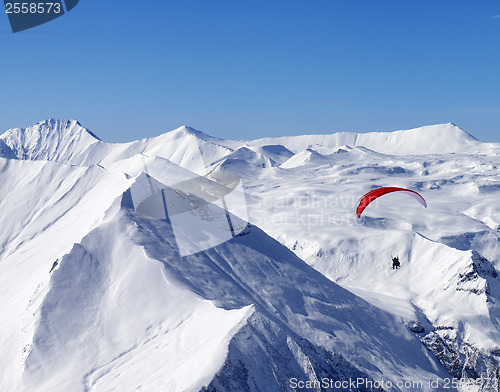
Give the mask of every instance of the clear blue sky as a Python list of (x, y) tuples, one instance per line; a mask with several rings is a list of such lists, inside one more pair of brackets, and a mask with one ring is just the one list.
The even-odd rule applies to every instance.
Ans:
[(127, 141), (160, 134), (182, 125), (188, 125), (220, 138), (243, 138), (343, 131), (389, 131), (452, 121), (484, 141), (500, 141), (500, 1), (427, 0), (359, 1), (337, 0), (195, 0), (169, 1), (81, 0), (79, 5), (66, 15), (42, 26), (12, 35), (3, 6), (0, 16), (1, 69), (0, 100), (0, 133), (12, 127), (25, 127), (50, 117), (75, 118), (106, 141)]

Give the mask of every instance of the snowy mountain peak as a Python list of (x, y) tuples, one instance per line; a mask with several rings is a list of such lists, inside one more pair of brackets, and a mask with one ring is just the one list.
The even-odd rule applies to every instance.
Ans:
[(428, 136), (432, 136), (437, 137), (443, 141), (451, 138), (456, 141), (461, 141), (465, 142), (470, 141), (479, 141), (477, 139), (467, 132), (458, 126), (451, 122), (448, 123), (425, 126), (405, 131), (398, 131), (394, 132), (416, 133), (420, 133), (424, 137)]
[(213, 140), (217, 139), (204, 133), (191, 127), (187, 126), (183, 125), (185, 126), (181, 126), (170, 132), (168, 132), (164, 135), (169, 135), (167, 136), (174, 135), (176, 138), (179, 137), (194, 136), (199, 139), (204, 140), (208, 140), (215, 139)]
[(77, 120), (71, 119), (58, 119), (50, 118), (36, 124), (36, 125), (24, 129), (16, 128), (27, 134), (33, 134), (37, 132), (44, 136), (46, 136), (58, 133), (64, 135), (68, 134), (73, 135), (83, 134), (84, 135), (88, 135), (97, 140), (101, 139), (89, 130), (83, 127)]
[(311, 148), (307, 148), (302, 151), (296, 154), (289, 159), (279, 167), (287, 169), (293, 168), (297, 168), (296, 167), (305, 165), (312, 162), (313, 163), (318, 164), (326, 158), (321, 154)]
[(76, 120), (54, 119), (48, 119), (26, 129), (18, 128), (10, 129), (1, 136), (0, 139), (11, 151), (15, 158), (25, 160), (53, 160), (68, 161), (92, 145), (100, 142), (100, 139), (94, 134), (80, 125)]
[(202, 132), (198, 131), (191, 127), (184, 125), (183, 125), (170, 132), (171, 133), (190, 134), (196, 133), (200, 133)]

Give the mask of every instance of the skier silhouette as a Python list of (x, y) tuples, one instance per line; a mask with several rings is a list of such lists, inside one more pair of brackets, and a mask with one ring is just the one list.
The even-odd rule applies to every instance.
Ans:
[(400, 263), (399, 258), (397, 255), (396, 257), (392, 257), (392, 269), (398, 269), (400, 267)]

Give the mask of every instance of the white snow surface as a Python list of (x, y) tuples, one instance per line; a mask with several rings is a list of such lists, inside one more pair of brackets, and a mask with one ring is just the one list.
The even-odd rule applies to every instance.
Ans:
[[(74, 120), (48, 120), (26, 129), (12, 129), (0, 136), (0, 317), (0, 391), (198, 391), (205, 387), (212, 391), (272, 391), (291, 390), (288, 379), (318, 380), (322, 377), (346, 378), (360, 376), (382, 381), (440, 380), (440, 388), (394, 388), (389, 390), (439, 390), (450, 372), (420, 340), (425, 333), (432, 333), (456, 345), (458, 352), (472, 346), (484, 353), (500, 353), (500, 300), (499, 191), (500, 144), (482, 143), (451, 123), (386, 133), (311, 135), (239, 141), (218, 140), (186, 126), (157, 137), (121, 144), (105, 143)], [(186, 257), (179, 254), (170, 220), (140, 218), (134, 211), (130, 189), (146, 170), (158, 188), (216, 171), (237, 172), (246, 191), (247, 205), (234, 206), (232, 213), (249, 218), (251, 225), (240, 235), (212, 249)], [(378, 186), (400, 186), (418, 191), (428, 202), (427, 210), (406, 195), (386, 195), (368, 207), (359, 221), (353, 210), (360, 196)], [(400, 255), (402, 269), (390, 269), (390, 255)], [(419, 325), (425, 332), (411, 332), (406, 326)]]

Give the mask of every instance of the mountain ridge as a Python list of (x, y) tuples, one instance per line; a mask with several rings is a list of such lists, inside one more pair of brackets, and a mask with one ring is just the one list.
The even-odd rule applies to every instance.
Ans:
[[(334, 153), (338, 147), (347, 145), (353, 147), (365, 147), (380, 153), (395, 155), (419, 155), (431, 153), (448, 153), (500, 147), (500, 144), (486, 143), (480, 141), (461, 128), (452, 123), (432, 125), (412, 129), (387, 132), (369, 132), (365, 133), (347, 132), (340, 132), (329, 134), (320, 134), (272, 137), (249, 140), (225, 140), (214, 137), (188, 126), (181, 126), (174, 130), (156, 136), (125, 143), (107, 143), (75, 120), (49, 119), (24, 129), (20, 128), (10, 129), (0, 136), (0, 156), (11, 157), (13, 153), (18, 159), (39, 159), (76, 161), (80, 165), (77, 155), (87, 152), (90, 156), (92, 150), (102, 149), (104, 154), (117, 150), (130, 150), (135, 153), (149, 149), (156, 150), (164, 144), (176, 139), (193, 137), (202, 143), (208, 143), (220, 149), (225, 148), (228, 154), (243, 147), (250, 148), (259, 154), (269, 146), (281, 146), (283, 151), (288, 150), (296, 154), (303, 150), (310, 148), (323, 155)], [(271, 159), (275, 158), (271, 152), (268, 157)]]

